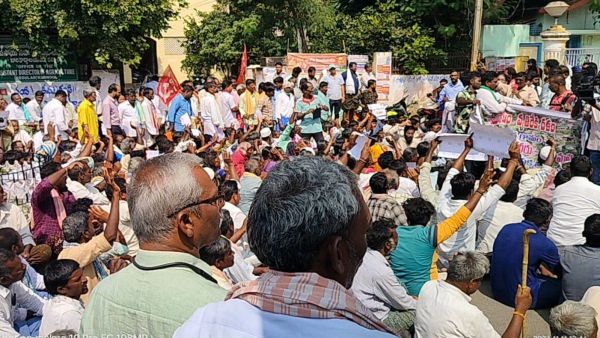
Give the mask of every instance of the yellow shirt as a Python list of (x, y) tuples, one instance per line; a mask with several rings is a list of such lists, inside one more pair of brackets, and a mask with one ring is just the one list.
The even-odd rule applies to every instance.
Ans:
[(77, 110), (78, 116), (78, 138), (84, 142), (88, 140), (83, 140), (84, 130), (83, 126), (87, 125), (90, 135), (94, 143), (97, 143), (99, 140), (99, 127), (98, 116), (96, 112), (95, 104), (85, 98), (80, 105)]
[(86, 306), (92, 291), (100, 281), (97, 275), (93, 262), (102, 254), (110, 250), (112, 246), (106, 239), (102, 233), (93, 237), (89, 242), (73, 247), (65, 248), (59, 255), (58, 259), (71, 259), (77, 262), (83, 270), (83, 275), (88, 279), (88, 292), (81, 295), (81, 300)]

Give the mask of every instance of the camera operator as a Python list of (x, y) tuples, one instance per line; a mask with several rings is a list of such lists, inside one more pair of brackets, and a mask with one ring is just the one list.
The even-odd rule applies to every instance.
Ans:
[[(600, 100), (600, 96), (595, 88), (596, 86), (600, 85), (596, 64), (592, 62), (587, 62), (582, 65), (582, 70), (577, 79), (575, 92), (578, 98), (573, 107), (572, 116), (575, 119), (583, 118), (585, 122), (582, 130), (588, 132), (587, 146), (585, 147), (589, 152), (589, 156), (593, 166), (592, 181), (596, 184), (600, 184), (600, 103), (597, 101)], [(582, 134), (582, 144), (586, 142)]]

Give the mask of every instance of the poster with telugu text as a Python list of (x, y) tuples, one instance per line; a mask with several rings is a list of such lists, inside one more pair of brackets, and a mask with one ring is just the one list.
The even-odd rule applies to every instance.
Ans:
[(337, 68), (339, 73), (346, 69), (348, 57), (343, 53), (322, 54), (304, 53), (287, 53), (287, 70), (288, 74), (291, 74), (294, 67), (301, 67), (304, 73), (308, 71), (306, 70), (311, 66), (316, 68), (317, 73), (327, 69), (331, 65), (335, 65)]
[(509, 105), (512, 109), (516, 110), (516, 113), (510, 113), (506, 112), (495, 116), (490, 122), (490, 124), (509, 127), (518, 133), (517, 140), (520, 144), (520, 149), (523, 160), (526, 167), (531, 168), (539, 167), (538, 160), (538, 156), (540, 149), (546, 145), (546, 141), (551, 138), (557, 142), (557, 154), (556, 163), (560, 166), (570, 162), (576, 154), (580, 153), (581, 147), (580, 141), (581, 137), (582, 122), (571, 118), (569, 113), (516, 105)]

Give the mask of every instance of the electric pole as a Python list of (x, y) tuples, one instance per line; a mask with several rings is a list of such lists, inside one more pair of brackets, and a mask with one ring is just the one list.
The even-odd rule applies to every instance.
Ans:
[(475, 0), (475, 13), (473, 27), (473, 34), (471, 56), (471, 71), (477, 70), (478, 54), (480, 48), (481, 30), (482, 22), (483, 0)]

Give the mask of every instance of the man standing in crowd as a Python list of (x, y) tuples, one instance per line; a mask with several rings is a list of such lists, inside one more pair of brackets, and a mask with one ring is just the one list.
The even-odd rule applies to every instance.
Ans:
[(223, 130), (224, 126), (223, 117), (216, 95), (218, 91), (217, 83), (211, 82), (206, 84), (205, 88), (208, 93), (201, 98), (200, 107), (201, 117), (204, 128), (204, 134), (208, 140), (216, 139), (221, 139), (224, 137)]
[(241, 94), (240, 99), (240, 103), (239, 107), (240, 113), (244, 120), (244, 123), (249, 126), (258, 126), (260, 117), (256, 114), (258, 107), (258, 100), (257, 96), (255, 92), (256, 88), (256, 82), (252, 79), (247, 79), (246, 82), (246, 91)]
[(218, 101), (220, 101), (221, 105), (221, 110), (224, 126), (224, 127), (228, 127), (233, 126), (235, 130), (239, 129), (239, 124), (236, 118), (239, 113), (239, 108), (235, 102), (234, 98), (232, 94), (234, 91), (234, 83), (227, 79), (225, 79), (222, 84), (222, 91), (218, 95), (220, 96)]
[[(95, 91), (96, 95), (96, 98), (97, 102), (103, 102), (100, 90), (102, 86), (102, 79), (98, 76), (92, 76), (88, 81), (91, 88)], [(98, 116), (102, 116), (102, 105), (97, 105), (95, 108)]]
[[(84, 315), (80, 334), (91, 336), (114, 334), (144, 335), (156, 337), (170, 337), (178, 326), (191, 316), (197, 307), (222, 300), (225, 296), (225, 290), (221, 289), (210, 275), (210, 267), (199, 259), (199, 249), (215, 241), (219, 237), (220, 211), (223, 204), (223, 198), (202, 167), (199, 158), (190, 154), (170, 153), (148, 160), (137, 171), (127, 192), (132, 226), (140, 244), (140, 249), (133, 264), (102, 281), (96, 288)], [(168, 181), (165, 177), (174, 178)]]
[(337, 74), (337, 70), (334, 65), (330, 65), (328, 69), (330, 73), (323, 79), (328, 85), (328, 96), (330, 104), (330, 112), (333, 120), (341, 119), (341, 113), (342, 103), (345, 99), (345, 90), (343, 90), (344, 80), (341, 75)]
[(369, 88), (368, 84), (370, 80), (376, 80), (376, 76), (373, 72), (373, 68), (371, 64), (367, 63), (365, 66), (365, 70), (364, 74), (362, 74), (361, 78), (361, 82), (363, 89), (363, 90), (367, 90)]
[(281, 78), (285, 79), (287, 78), (287, 74), (283, 68), (283, 66), (281, 62), (276, 62), (275, 65), (275, 71), (274, 78), (279, 77), (283, 77)]
[(194, 93), (194, 88), (188, 85), (184, 85), (182, 88), (182, 92), (175, 97), (171, 103), (168, 114), (168, 121), (171, 125), (171, 130), (178, 132), (183, 132), (185, 128), (191, 125), (191, 118), (193, 115), (191, 103), (191, 98)]
[(571, 112), (577, 98), (575, 94), (571, 90), (567, 89), (565, 80), (564, 76), (560, 75), (554, 75), (549, 80), (549, 90), (554, 94), (550, 100), (549, 109), (551, 110), (565, 112)]
[(68, 126), (66, 106), (67, 102), (67, 93), (62, 90), (57, 90), (53, 99), (45, 105), (42, 111), (44, 129), (44, 133), (48, 135), (49, 131), (48, 129), (51, 122), (54, 127), (56, 136), (60, 136), (62, 140), (68, 140), (68, 132), (70, 128)]
[(312, 66), (310, 67), (309, 67), (307, 71), (308, 75), (307, 79), (313, 86), (313, 88), (317, 89), (321, 80), (322, 76), (322, 74), (321, 73), (318, 79), (316, 76), (316, 68)]
[(444, 104), (449, 101), (454, 101), (459, 93), (464, 90), (464, 86), (460, 79), (460, 73), (455, 70), (450, 75), (451, 81), (447, 84), (444, 87), (439, 94), (438, 103), (440, 110), (443, 110)]
[(29, 101), (25, 106), (31, 115), (32, 119), (33, 122), (37, 122), (41, 120), (42, 118), (42, 112), (44, 104), (43, 99), (44, 101), (44, 92), (40, 90), (37, 90), (34, 95), (34, 99)]
[(350, 62), (348, 70), (342, 73), (342, 77), (344, 81), (343, 90), (345, 94), (343, 104), (344, 111), (348, 113), (348, 119), (352, 121), (355, 113), (359, 106), (358, 96), (362, 90), (361, 83), (358, 74), (356, 73), (357, 69), (357, 65), (356, 62)]
[(538, 95), (535, 89), (530, 86), (531, 79), (525, 72), (520, 72), (514, 79), (517, 85), (517, 91), (515, 97), (523, 101), (523, 104), (532, 107), (536, 107), (540, 104), (540, 100)]
[(120, 88), (121, 87), (114, 83), (108, 86), (108, 94), (102, 102), (102, 115), (103, 131), (106, 135), (106, 130), (111, 130), (113, 135), (124, 135), (124, 134), (121, 128), (121, 119), (118, 108), (118, 99), (121, 94)]
[(25, 104), (23, 103), (22, 98), (18, 93), (14, 93), (10, 95), (11, 102), (5, 109), (8, 113), (8, 119), (12, 121), (18, 121), (21, 125), (27, 122), (31, 122), (33, 121), (32, 117), (27, 108)]
[(87, 89), (83, 91), (84, 99), (77, 109), (78, 115), (78, 137), (81, 142), (85, 142), (89, 141), (84, 136), (88, 135), (92, 139), (92, 143), (98, 143), (99, 139), (99, 123), (95, 105), (97, 97), (96, 96), (96, 91), (92, 89)]

